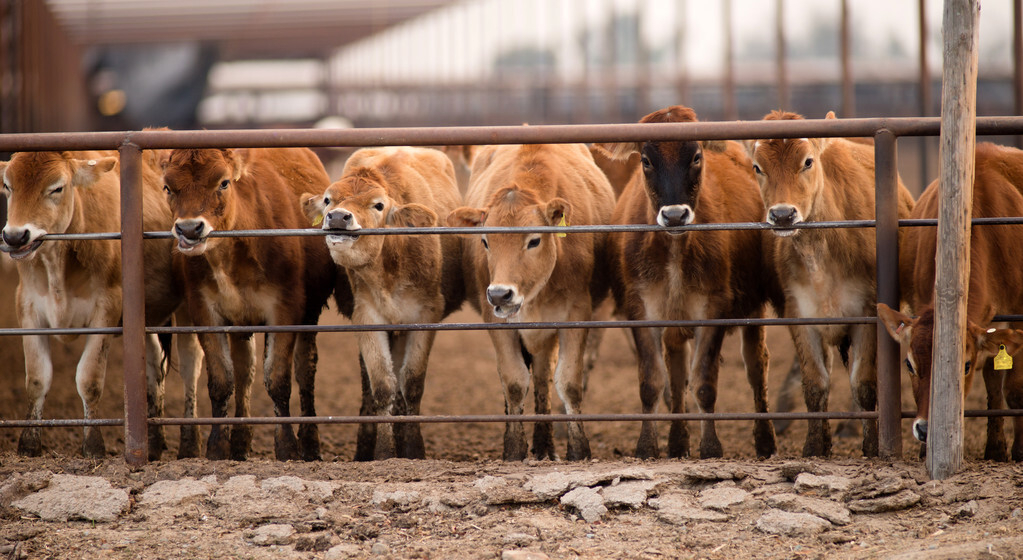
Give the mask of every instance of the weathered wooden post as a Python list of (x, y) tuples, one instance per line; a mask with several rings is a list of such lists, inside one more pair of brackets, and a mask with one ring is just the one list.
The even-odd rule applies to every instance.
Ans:
[(932, 479), (943, 479), (953, 475), (961, 466), (963, 458), (963, 391), (964, 343), (969, 271), (970, 226), (975, 157), (976, 84), (978, 61), (977, 54), (980, 0), (945, 0), (943, 16), (943, 62), (940, 155), (941, 161), (935, 294), (935, 322), (932, 377), (926, 466)]

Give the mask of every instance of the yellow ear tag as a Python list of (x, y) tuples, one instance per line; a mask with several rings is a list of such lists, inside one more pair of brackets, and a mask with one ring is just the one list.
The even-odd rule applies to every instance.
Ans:
[(1013, 368), (1013, 360), (1011, 356), (1007, 354), (1006, 350), (1004, 345), (1000, 345), (998, 354), (993, 358), (995, 370), (1008, 370)]
[[(560, 222), (556, 225), (563, 227), (567, 227), (568, 226), (567, 221), (564, 215), (563, 215)], [(567, 233), (557, 233), (556, 236), (559, 237), (563, 238), (567, 236)]]
[(323, 221), (323, 215), (322, 214), (318, 215), (317, 215), (315, 219), (313, 220), (312, 225), (313, 227), (320, 225)]

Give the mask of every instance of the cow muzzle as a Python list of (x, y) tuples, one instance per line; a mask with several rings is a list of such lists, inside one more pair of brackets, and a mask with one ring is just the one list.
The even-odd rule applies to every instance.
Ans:
[[(792, 205), (788, 204), (777, 204), (770, 207), (767, 214), (767, 222), (772, 225), (782, 227), (790, 227), (804, 221), (800, 211)], [(774, 229), (774, 234), (780, 237), (786, 237), (794, 235), (800, 231), (797, 229)]]
[(323, 228), (330, 231), (326, 238), (327, 244), (333, 246), (352, 244), (359, 239), (359, 234), (355, 232), (362, 229), (356, 217), (349, 211), (342, 209), (335, 209), (326, 214)]
[(493, 307), (495, 316), (502, 319), (508, 319), (513, 317), (520, 311), (523, 299), (516, 288), (512, 286), (500, 284), (492, 284), (488, 286), (486, 293), (488, 303)]
[(174, 227), (172, 232), (177, 240), (177, 248), (179, 252), (188, 255), (199, 255), (205, 252), (208, 236), (212, 229), (204, 219), (179, 219), (175, 221)]
[(928, 421), (925, 419), (917, 418), (914, 422), (912, 428), (913, 434), (916, 439), (921, 442), (926, 443), (927, 439), (928, 425)]
[(3, 243), (0, 246), (0, 251), (7, 252), (14, 259), (19, 260), (30, 256), (41, 246), (42, 240), (40, 235), (33, 236), (31, 231), (27, 228), (18, 228), (9, 226), (4, 228), (0, 237)]
[[(657, 216), (657, 224), (666, 227), (673, 227), (684, 226), (692, 224), (695, 219), (695, 214), (691, 206), (686, 203), (681, 205), (670, 205), (661, 207)], [(669, 233), (673, 235), (677, 235), (685, 233), (684, 231), (670, 231)]]

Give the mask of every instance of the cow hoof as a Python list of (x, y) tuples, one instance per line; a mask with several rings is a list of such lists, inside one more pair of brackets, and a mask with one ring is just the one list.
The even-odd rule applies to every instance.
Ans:
[[(287, 461), (298, 460), (300, 457), (298, 449), (298, 442), (290, 425), (278, 425), (275, 432), (275, 456), (278, 461)], [(234, 438), (232, 438), (232, 444), (234, 444)]]
[[(1006, 443), (1004, 442), (988, 443), (985, 449), (984, 458), (986, 460), (1001, 462), (1007, 462), (1009, 459), (1008, 451)], [(1013, 460), (1020, 460), (1016, 458), (1014, 453)]]
[(690, 445), (688, 429), (685, 422), (681, 421), (672, 421), (670, 425), (668, 444), (668, 456), (671, 458), (684, 458), (689, 456), (690, 452)]
[(374, 451), (376, 443), (376, 424), (360, 424), (358, 430), (357, 435), (356, 452), (355, 450), (354, 461), (372, 461), (374, 458)]
[(163, 451), (167, 449), (164, 426), (150, 426), (148, 437), (148, 461), (160, 461)]
[(180, 432), (180, 442), (177, 457), (179, 459), (199, 457), (200, 453), (200, 438), (198, 426), (182, 426)]
[(97, 428), (93, 428), (86, 436), (83, 446), (83, 456), (90, 458), (105, 458), (106, 454), (106, 450), (105, 445), (101, 431)]
[(533, 435), (533, 454), (539, 460), (547, 459), (556, 460), (556, 452), (554, 444), (553, 429), (553, 424), (548, 422), (542, 422), (535, 425)]
[(824, 445), (819, 442), (813, 443), (812, 444), (808, 442), (803, 449), (803, 457), (829, 457), (831, 453), (831, 445)]
[(19, 438), (18, 451), (19, 455), (30, 457), (38, 457), (42, 455), (42, 448), (40, 435), (38, 428), (32, 428), (24, 430)]
[(247, 455), (251, 448), (252, 434), (252, 426), (237, 425), (232, 427), (230, 438), (230, 451), (232, 460), (243, 461), (247, 460)]
[(318, 461), (321, 459), (320, 452), (320, 446), (318, 430), (318, 426), (314, 424), (302, 424), (298, 430), (298, 435), (300, 451), (302, 459), (306, 461)]
[(754, 437), (756, 453), (758, 458), (767, 458), (776, 454), (777, 450), (775, 433), (773, 425), (770, 421), (762, 422), (759, 421), (754, 423)]
[(569, 442), (566, 458), (569, 461), (582, 461), (589, 460), (591, 456), (590, 448), (587, 439), (584, 437), (574, 443), (571, 439)]
[(207, 444), (206, 458), (210, 460), (226, 460), (230, 458), (231, 454), (230, 435), (226, 426), (214, 426), (210, 433)]
[(527, 451), (527, 446), (524, 438), (515, 440), (511, 440), (505, 438), (502, 460), (509, 462), (520, 462), (526, 459), (528, 450)]
[(718, 458), (723, 457), (723, 449), (719, 440), (715, 439), (705, 439), (707, 440), (701, 441), (700, 452), (701, 459)]
[[(638, 459), (655, 459), (659, 458), (659, 450), (656, 440), (645, 440), (641, 437), (637, 445), (635, 454)], [(688, 455), (688, 449), (686, 449), (686, 455)]]

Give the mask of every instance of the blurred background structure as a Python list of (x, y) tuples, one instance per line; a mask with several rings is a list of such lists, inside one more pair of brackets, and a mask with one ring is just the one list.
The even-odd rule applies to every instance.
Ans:
[[(654, 109), (677, 103), (691, 105), (703, 120), (756, 119), (779, 107), (819, 119), (832, 109), (840, 116), (935, 116), (940, 111), (941, 1), (929, 0), (521, 0), (0, 0), (0, 132), (119, 130), (161, 125), (179, 129), (335, 126), (423, 126), (632, 122)], [(1020, 0), (987, 0), (982, 11), (978, 115), (1023, 115)], [(900, 169), (914, 191), (936, 175), (936, 139), (900, 142)]]

